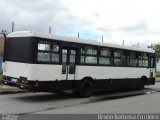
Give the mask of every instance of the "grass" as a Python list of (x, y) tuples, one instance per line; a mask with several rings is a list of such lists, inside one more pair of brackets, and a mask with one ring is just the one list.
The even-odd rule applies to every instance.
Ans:
[(160, 72), (156, 72), (156, 77), (160, 77)]

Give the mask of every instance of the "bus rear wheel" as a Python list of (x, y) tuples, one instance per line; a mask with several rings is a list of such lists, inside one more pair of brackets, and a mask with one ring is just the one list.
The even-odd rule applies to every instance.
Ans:
[(89, 80), (83, 80), (81, 84), (80, 83), (79, 93), (80, 97), (84, 97), (85, 98), (91, 96), (92, 94), (93, 85), (91, 81)]
[(145, 78), (143, 76), (139, 81), (137, 87), (138, 90), (143, 90), (145, 86), (144, 82), (145, 80)]

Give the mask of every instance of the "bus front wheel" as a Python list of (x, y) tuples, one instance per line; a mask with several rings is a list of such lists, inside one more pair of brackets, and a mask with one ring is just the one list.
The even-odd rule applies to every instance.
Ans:
[(79, 91), (80, 97), (87, 97), (91, 96), (92, 92), (93, 86), (92, 82), (89, 80), (83, 80), (81, 84), (80, 85)]

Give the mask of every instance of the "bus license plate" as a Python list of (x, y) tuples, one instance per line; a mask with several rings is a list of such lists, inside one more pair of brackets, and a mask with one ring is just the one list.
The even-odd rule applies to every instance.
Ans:
[(17, 82), (17, 79), (12, 78), (11, 81), (13, 82)]

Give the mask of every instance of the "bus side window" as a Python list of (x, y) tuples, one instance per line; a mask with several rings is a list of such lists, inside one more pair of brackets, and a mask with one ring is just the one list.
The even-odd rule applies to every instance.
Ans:
[(38, 46), (37, 61), (42, 62), (57, 62), (55, 63), (59, 62), (59, 56), (60, 58), (59, 53), (59, 46), (56, 42), (44, 41), (39, 41)]
[(39, 41), (38, 46), (37, 60), (37, 61), (44, 62), (49, 62), (50, 60), (50, 52), (49, 54), (50, 46), (50, 42), (48, 41)]
[(49, 51), (50, 49), (50, 42), (46, 41), (39, 41), (38, 46), (38, 50), (40, 50)]
[(107, 48), (100, 48), (99, 57), (99, 64), (106, 65), (112, 65), (113, 63), (113, 58), (111, 56), (111, 49)]
[(60, 57), (59, 52), (59, 46), (56, 42), (52, 42), (54, 43), (51, 43), (51, 62), (59, 62), (60, 59), (58, 58)]
[(149, 65), (149, 61), (148, 63), (149, 59), (149, 54), (147, 53), (139, 53), (139, 66), (142, 67), (148, 67)]
[(81, 63), (86, 64), (97, 64), (98, 60), (97, 62), (97, 48), (95, 47), (89, 46), (85, 46), (81, 48)]
[(154, 57), (151, 53), (150, 58), (150, 67), (153, 68), (155, 67), (155, 55)]
[(43, 62), (49, 62), (50, 60), (50, 54), (48, 53), (42, 52), (38, 52), (38, 54), (37, 58), (38, 56), (37, 60)]
[(114, 52), (114, 64), (117, 66), (127, 66), (127, 55), (128, 57), (127, 51), (123, 50), (115, 49)]
[(129, 66), (136, 66), (134, 67), (138, 66), (138, 63), (137, 52), (134, 52), (130, 51), (129, 54)]

